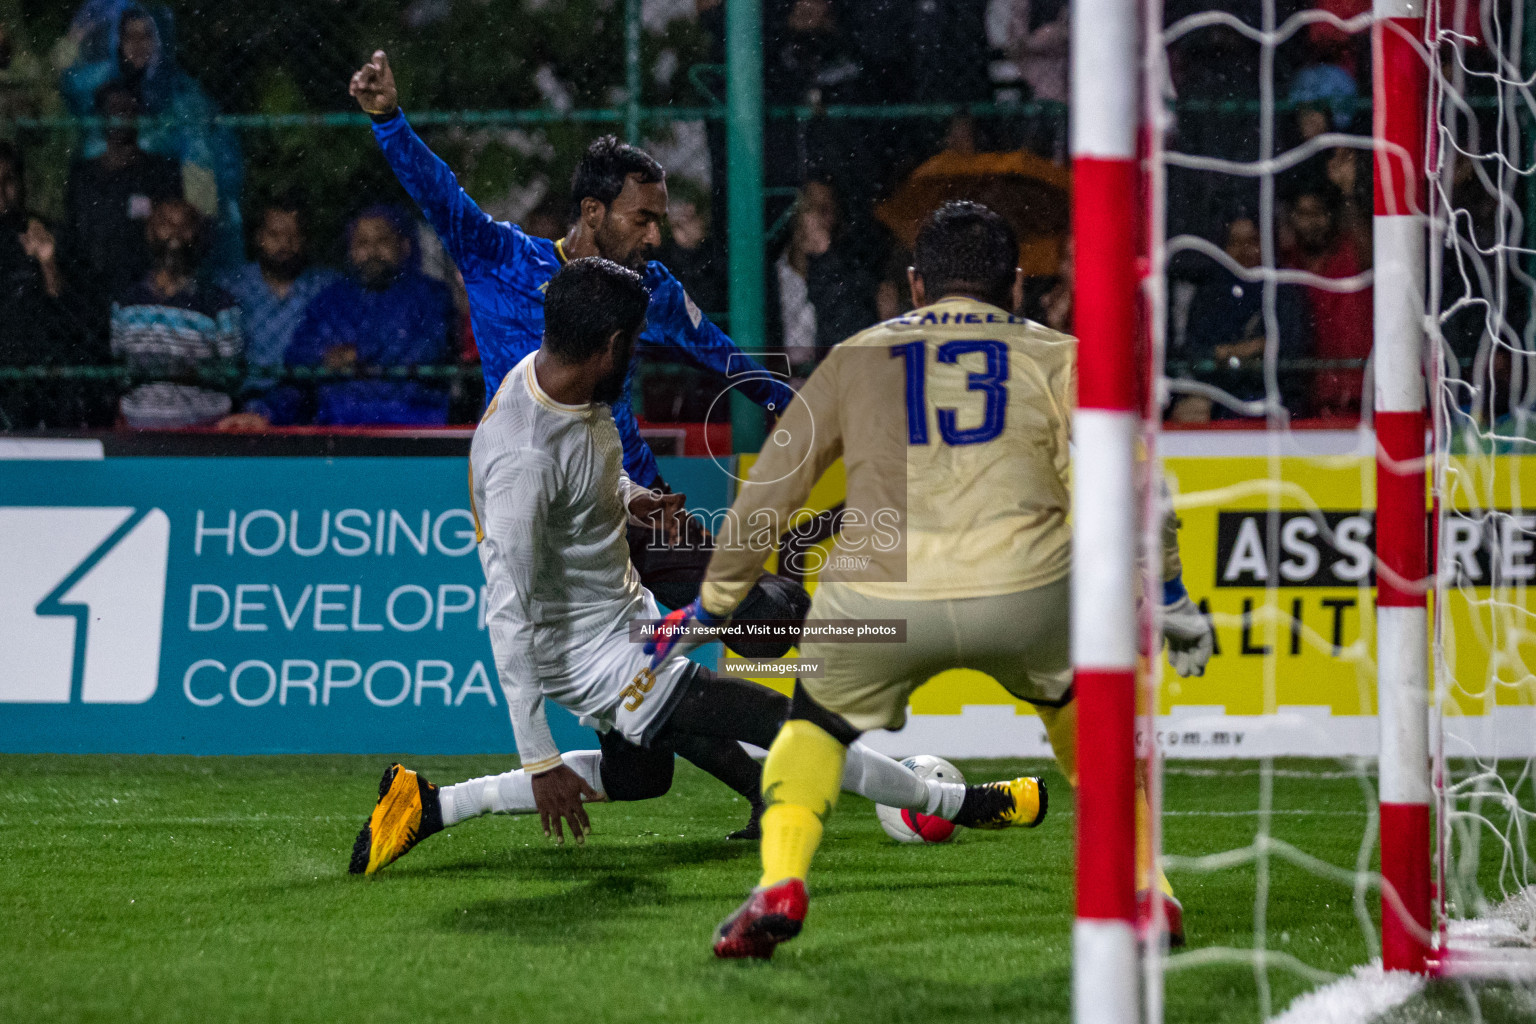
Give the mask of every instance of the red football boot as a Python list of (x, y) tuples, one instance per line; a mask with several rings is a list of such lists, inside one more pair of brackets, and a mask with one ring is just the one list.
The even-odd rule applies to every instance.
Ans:
[(1151, 934), (1153, 909), (1152, 900), (1154, 894), (1160, 898), (1168, 936), (1168, 944), (1170, 948), (1179, 948), (1185, 946), (1185, 935), (1182, 917), (1182, 905), (1176, 897), (1153, 890), (1141, 890), (1137, 893), (1136, 912), (1136, 933), (1139, 941), (1146, 941)]
[(771, 958), (777, 945), (795, 937), (801, 931), (808, 908), (808, 896), (803, 880), (790, 878), (771, 886), (755, 889), (742, 906), (719, 926), (713, 949), (716, 956), (723, 959), (753, 958), (766, 960)]

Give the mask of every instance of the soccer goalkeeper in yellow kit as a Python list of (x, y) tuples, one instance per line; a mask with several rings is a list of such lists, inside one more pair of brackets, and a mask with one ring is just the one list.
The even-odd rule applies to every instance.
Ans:
[[(956, 202), (937, 210), (920, 231), (909, 276), (916, 310), (853, 336), (833, 350), (791, 404), (744, 483), (718, 540), (699, 599), (667, 620), (682, 629), (657, 643), (659, 660), (695, 644), (726, 620), (747, 591), (784, 526), (826, 468), (843, 458), (848, 492), (838, 537), (813, 599), (807, 627), (828, 620), (906, 620), (905, 642), (857, 644), (804, 640), (801, 654), (822, 661), (824, 675), (798, 679), (788, 717), (765, 761), (761, 884), (720, 928), (714, 948), (720, 957), (770, 957), (777, 944), (799, 933), (808, 905), (804, 880), (835, 800), (846, 749), (863, 731), (904, 726), (909, 695), (928, 678), (953, 666), (977, 669), (1038, 708), (1062, 771), (1076, 785), (1076, 731), (1069, 646), (1070, 506), (1070, 425), (1075, 396), (1075, 340), (1005, 311), (1017, 307), (1022, 282), (1014, 233), (1001, 217), (979, 204)], [(1164, 629), (1180, 674), (1201, 672), (1212, 648), (1209, 627), (1183, 591), (1171, 531), (1166, 531)], [(975, 788), (968, 801), (994, 801), (998, 824), (1034, 824), (1045, 814), (1045, 791), (1030, 778)], [(1138, 841), (1139, 886), (1150, 895), (1153, 882), (1149, 842)], [(1159, 873), (1171, 927), (1179, 908)], [(966, 807), (969, 817), (985, 819), (993, 808)], [(1138, 799), (1138, 816), (1147, 834), (1145, 795)]]

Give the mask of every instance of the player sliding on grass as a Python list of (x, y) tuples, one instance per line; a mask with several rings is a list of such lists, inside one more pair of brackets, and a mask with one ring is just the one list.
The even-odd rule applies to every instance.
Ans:
[[(447, 825), (488, 812), (539, 813), (544, 830), (563, 842), (563, 821), (579, 842), (590, 827), (583, 801), (656, 798), (671, 787), (674, 753), (682, 754), (758, 804), (762, 769), (742, 752), (738, 740), (767, 747), (789, 713), (789, 700), (764, 685), (722, 678), (681, 658), (654, 672), (643, 647), (629, 639), (630, 622), (658, 618), (656, 602), (634, 573), (625, 541), (627, 499), (635, 484), (620, 470), (620, 439), (608, 407), (621, 391), (633, 344), (644, 325), (648, 295), (640, 275), (600, 257), (571, 261), (549, 283), (543, 345), (509, 372), (476, 430), (470, 460), (471, 503), (487, 587), (487, 625), (523, 768), (439, 789), (397, 763), (384, 772), (377, 805), (353, 847), (351, 871), (374, 873)], [(842, 785), (879, 803), (933, 814), (972, 828), (1037, 823), (1045, 808), (1034, 778), (972, 787), (924, 779), (890, 758), (854, 743), (838, 773)], [(561, 753), (551, 735), (543, 708), (546, 697), (598, 725), (601, 750)], [(751, 768), (744, 773), (733, 752)]]
[[(920, 231), (909, 276), (916, 311), (858, 334), (834, 349), (802, 389), (743, 485), (726, 523), (742, 524), (742, 538), (722, 533), (698, 601), (668, 617), (691, 638), (657, 641), (656, 670), (668, 670), (676, 654), (730, 616), (768, 551), (750, 524), (799, 510), (821, 473), (841, 456), (847, 471), (845, 524), (813, 600), (807, 625), (827, 619), (905, 619), (906, 643), (855, 646), (804, 641), (802, 654), (823, 661), (824, 675), (797, 681), (788, 721), (773, 742), (764, 769), (763, 874), (750, 898), (720, 926), (714, 948), (720, 958), (770, 957), (776, 945), (799, 933), (807, 910), (806, 874), (837, 796), (845, 759), (863, 730), (901, 728), (911, 693), (932, 675), (955, 666), (980, 670), (1038, 709), (1063, 773), (1077, 783), (1075, 717), (1069, 656), (1069, 429), (1075, 394), (1075, 340), (1005, 312), (1018, 307), (1022, 288), (1014, 233), (1002, 217), (975, 203), (948, 203)], [(1201, 674), (1212, 649), (1209, 626), (1182, 590), (1176, 551), (1165, 533), (1165, 633), (1180, 675)], [(892, 513), (905, 547), (882, 546), (872, 522)], [(1150, 845), (1138, 840), (1139, 885), (1150, 902)], [(1178, 905), (1159, 871), (1172, 935), (1182, 937)], [(1035, 797), (1032, 780), (1015, 780), (1015, 797), (1024, 814)], [(1149, 818), (1145, 794), (1138, 793), (1138, 820), (1144, 838)]]
[[(794, 392), (770, 376), (703, 315), (668, 269), (648, 257), (659, 243), (668, 200), (664, 167), (642, 150), (606, 136), (591, 144), (572, 176), (570, 229), (558, 242), (530, 236), (517, 225), (493, 220), (464, 192), (451, 171), (413, 131), (400, 108), (397, 86), (386, 54), (381, 49), (351, 77), (350, 93), (375, 122), (373, 132), (391, 169), (426, 217), (464, 278), (476, 342), (481, 357), (487, 397), (495, 393), (510, 369), (539, 346), (545, 318), (545, 288), (567, 260), (600, 255), (641, 274), (649, 291), (648, 324), (637, 345), (669, 348), (701, 368), (723, 375), (744, 375), (735, 388), (768, 409), (784, 410)], [(642, 581), (668, 607), (680, 607), (695, 597), (708, 560), (709, 536), (692, 516), (683, 515), (669, 538), (636, 522), (630, 530), (631, 555)], [(643, 489), (666, 490), (653, 455), (641, 436), (629, 398), (630, 366), (625, 365), (623, 382), (610, 406), (623, 446), (623, 467), (628, 478)], [(773, 574), (761, 574), (747, 599), (744, 613), (755, 619), (800, 622), (810, 599), (800, 585)], [(790, 641), (732, 641), (731, 647), (747, 657), (781, 657)], [(670, 512), (682, 509), (682, 495), (660, 498)]]

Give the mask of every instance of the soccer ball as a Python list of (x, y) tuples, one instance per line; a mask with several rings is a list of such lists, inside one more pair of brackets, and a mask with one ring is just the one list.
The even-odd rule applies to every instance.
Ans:
[[(948, 841), (956, 830), (954, 824), (942, 818), (909, 810), (876, 804), (876, 813), (882, 828), (892, 839), (904, 843), (938, 843)], [(902, 764), (912, 770), (921, 778), (961, 784), (966, 784), (961, 772), (947, 760), (933, 755), (917, 755), (903, 760)]]

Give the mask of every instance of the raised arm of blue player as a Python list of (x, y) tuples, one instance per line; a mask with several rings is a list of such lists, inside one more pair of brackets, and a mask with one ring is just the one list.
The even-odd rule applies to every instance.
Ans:
[(704, 315), (687, 295), (681, 284), (660, 263), (649, 264), (646, 282), (652, 293), (648, 314), (648, 327), (641, 339), (642, 345), (664, 345), (676, 348), (692, 363), (734, 381), (739, 378), (738, 390), (760, 405), (781, 415), (795, 395), (788, 385), (770, 375), (758, 361), (737, 347), (733, 341)]
[[(686, 294), (680, 282), (659, 263), (649, 263), (645, 281), (652, 294), (647, 316), (648, 326), (641, 338), (641, 346), (674, 347), (693, 363), (730, 379), (746, 374), (737, 387), (753, 401), (782, 414), (794, 396), (793, 390), (773, 377), (755, 360), (739, 349), (724, 332), (706, 318)], [(653, 488), (661, 477), (654, 455), (640, 434), (630, 397), (633, 374), (633, 364), (621, 397), (613, 406), (614, 419), (622, 441), (625, 472), (633, 482)]]
[(398, 107), (391, 119), (373, 125), (373, 132), (394, 174), (437, 233), (450, 257), (467, 280), (519, 259), (528, 237), (510, 223), (494, 221), (467, 195), (446, 163), (429, 149), (411, 127)]

